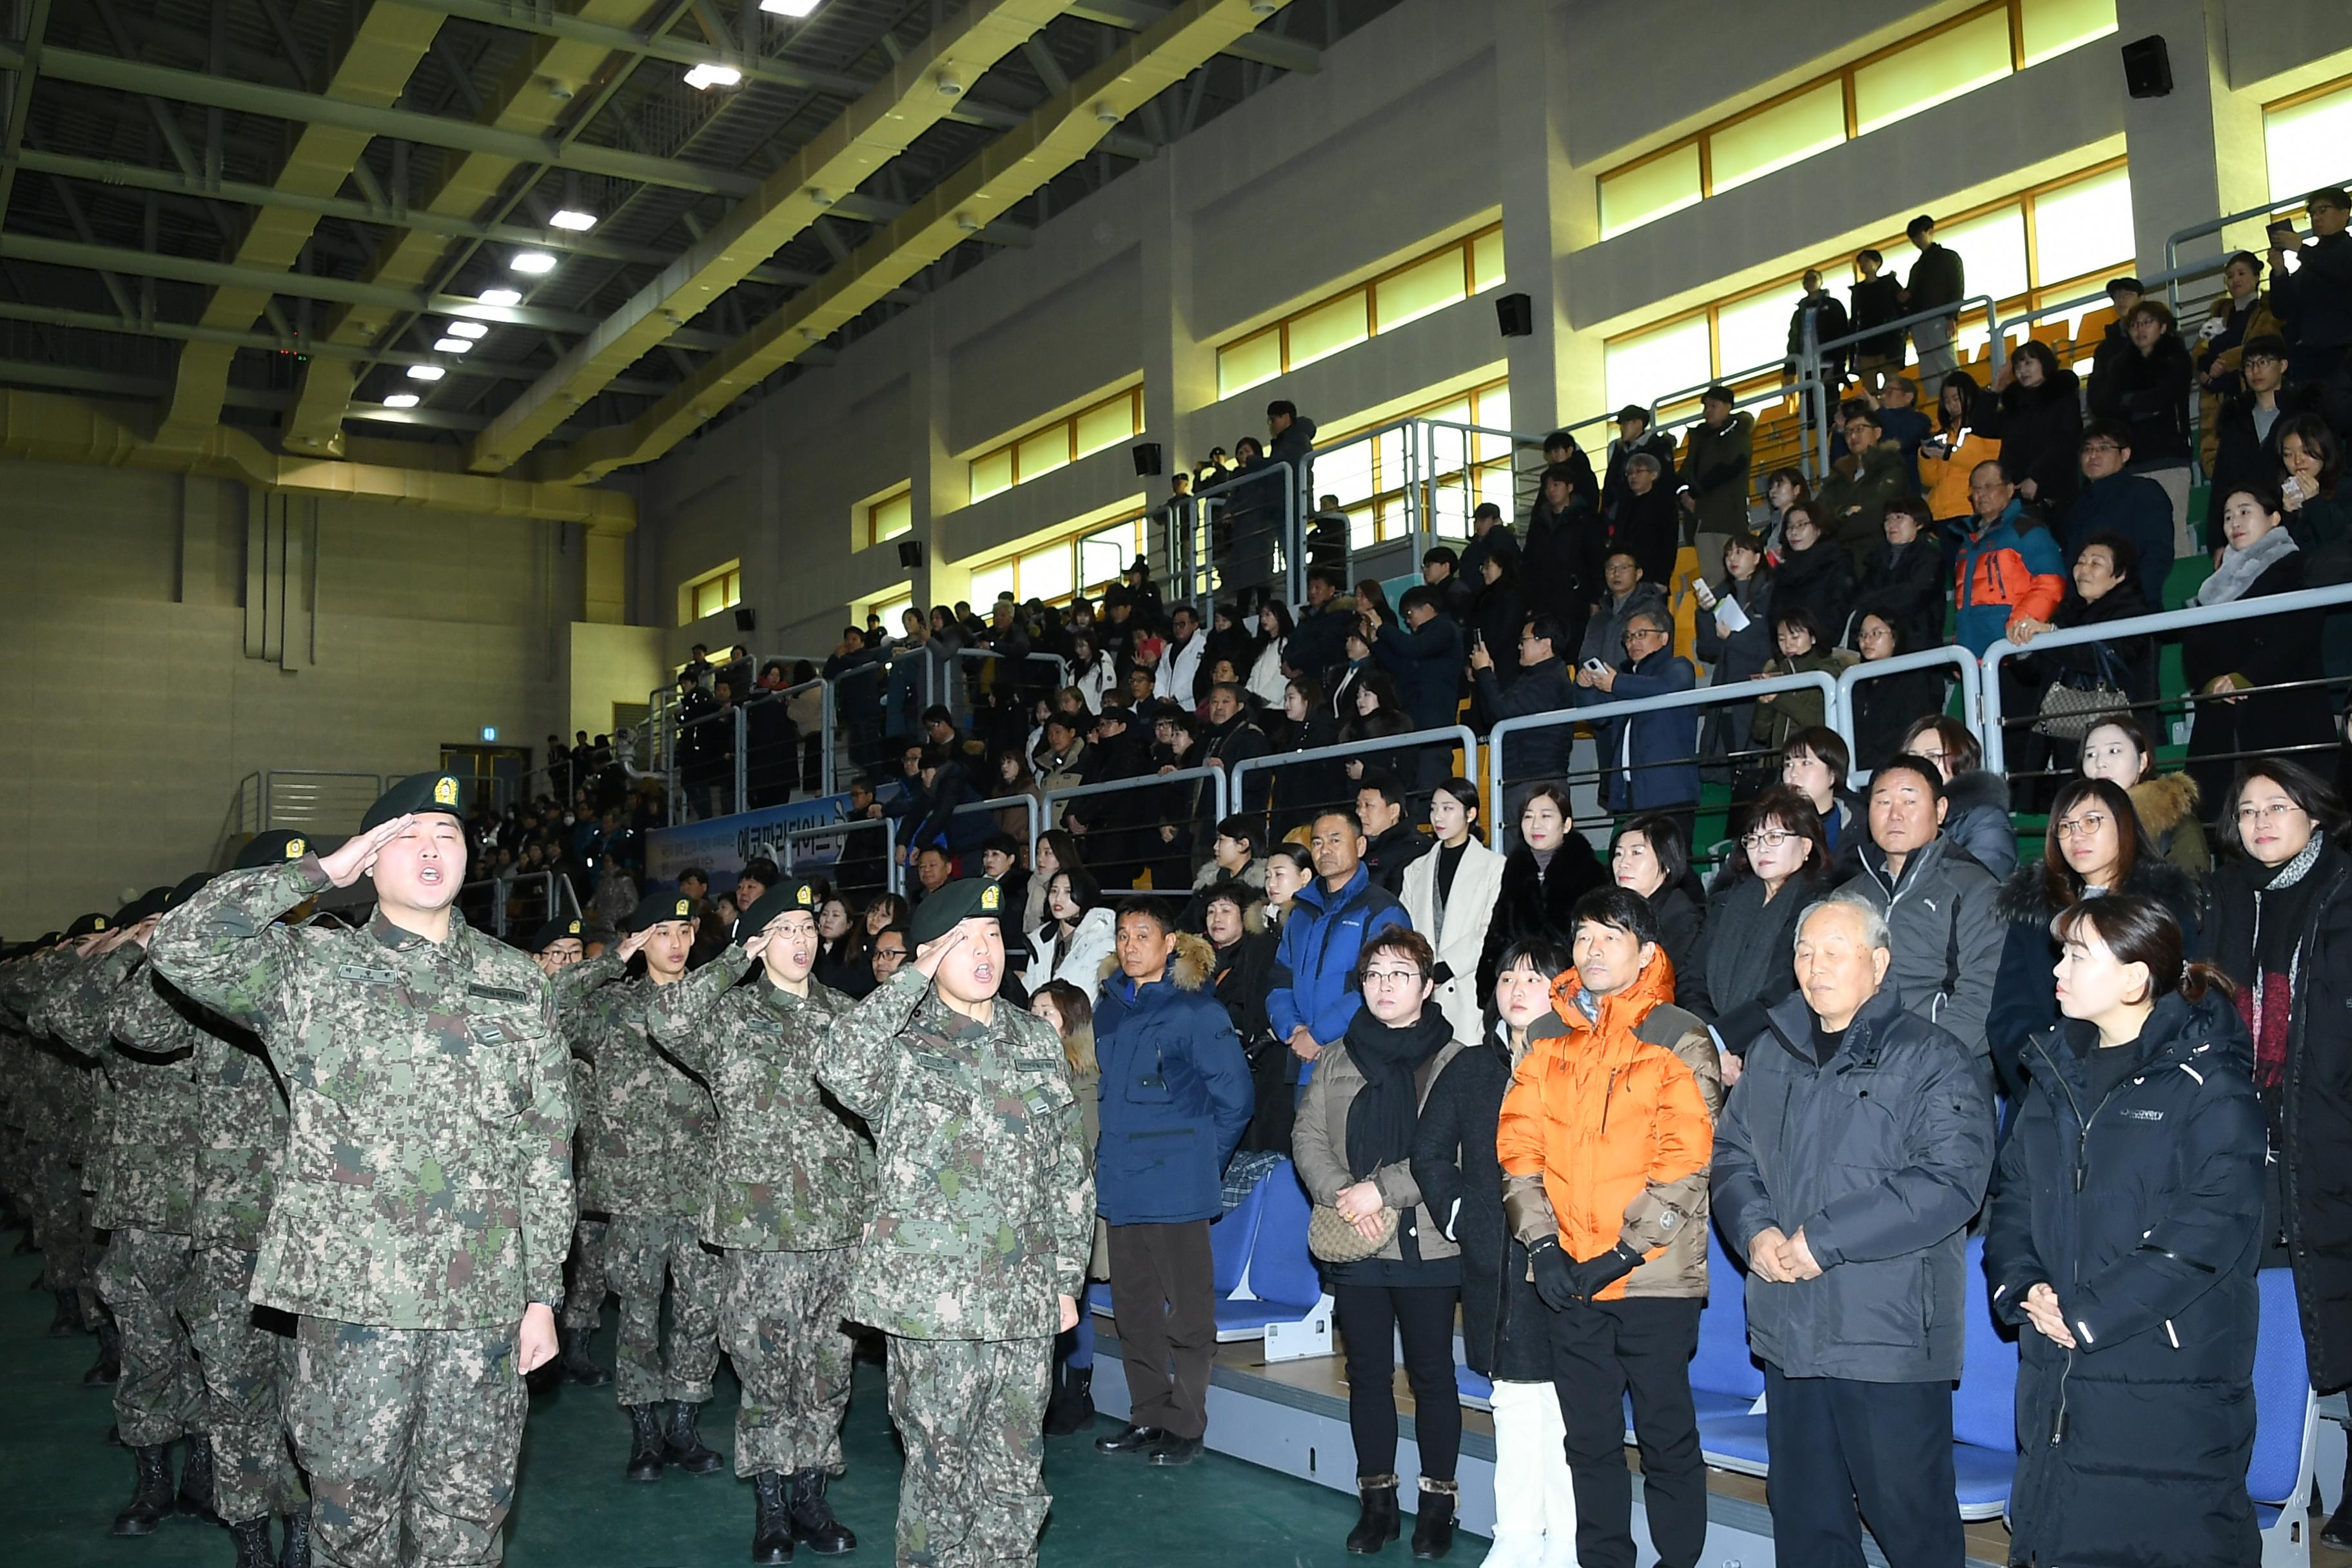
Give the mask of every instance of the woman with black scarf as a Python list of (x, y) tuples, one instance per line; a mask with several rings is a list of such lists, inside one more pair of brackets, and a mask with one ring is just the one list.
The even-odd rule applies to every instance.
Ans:
[(1421, 1475), (1412, 1550), (1416, 1558), (1441, 1558), (1450, 1547), (1454, 1529), (1461, 1419), (1451, 1345), (1460, 1279), (1459, 1249), (1426, 1205), (1411, 1164), (1422, 1109), (1441, 1072), (1465, 1047), (1433, 1004), (1435, 955), (1424, 936), (1393, 927), (1363, 945), (1354, 980), (1365, 1001), (1337, 1049), (1327, 1048), (1297, 1114), (1292, 1148), (1298, 1176), (1318, 1206), (1335, 1210), (1372, 1249), (1359, 1260), (1320, 1264), (1346, 1348), (1349, 1413), (1362, 1510), (1346, 1542), (1350, 1552), (1375, 1552), (1400, 1533), (1393, 1345), (1402, 1340), (1408, 1383), (1414, 1395)]

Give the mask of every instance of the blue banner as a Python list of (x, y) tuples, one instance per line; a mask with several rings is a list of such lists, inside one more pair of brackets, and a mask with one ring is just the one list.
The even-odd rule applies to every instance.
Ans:
[[(681, 870), (697, 866), (708, 872), (713, 896), (731, 889), (738, 874), (751, 859), (765, 857), (782, 866), (785, 859), (785, 836), (793, 831), (840, 822), (847, 809), (848, 795), (835, 795), (651, 831), (646, 835), (646, 874), (648, 885), (671, 886)], [(830, 837), (803, 843), (797, 855), (795, 871), (803, 872), (828, 867), (838, 858), (841, 838)]]

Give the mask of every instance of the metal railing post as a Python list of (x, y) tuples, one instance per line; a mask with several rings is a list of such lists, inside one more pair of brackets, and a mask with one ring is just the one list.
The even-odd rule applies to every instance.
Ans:
[(1862, 682), (1948, 665), (1958, 667), (1963, 700), (1963, 721), (1982, 747), (1986, 740), (1980, 713), (1982, 673), (1977, 660), (1956, 644), (1847, 667), (1838, 674), (1835, 703), (1830, 725), (1850, 746), (1849, 787), (1859, 788), (1867, 783), (1869, 773), (1858, 752), (1852, 750), (1858, 737), (1853, 693)]
[(834, 682), (823, 679), (820, 683), (821, 690), (820, 735), (820, 781), (823, 793), (828, 796), (835, 793), (835, 760), (837, 717)]
[[(1244, 780), (1251, 775), (1305, 763), (1331, 761), (1413, 751), (1432, 745), (1450, 742), (1463, 748), (1465, 777), (1475, 777), (1479, 762), (1477, 735), (1467, 725), (1458, 724), (1298, 751), (1273, 752), (1239, 762), (1228, 769), (1215, 770), (1225, 775), (1219, 807), (1221, 816), (1257, 808), (1244, 805)], [(1265, 809), (1270, 813), (1277, 807), (1269, 795)]]
[(748, 810), (748, 721), (746, 709), (740, 702), (734, 705), (734, 735), (732, 781), (733, 794), (733, 811), (739, 813)]

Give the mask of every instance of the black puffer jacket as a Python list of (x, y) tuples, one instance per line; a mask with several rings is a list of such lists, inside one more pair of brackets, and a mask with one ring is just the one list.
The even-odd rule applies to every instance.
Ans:
[(1947, 812), (1942, 836), (1958, 845), (1997, 878), (2005, 879), (2017, 869), (2019, 858), (2016, 833), (2011, 816), (2010, 789), (2005, 776), (1979, 768), (1956, 773), (1946, 788)]
[[(2032, 1084), (1999, 1159), (1985, 1257), (1995, 1314), (2021, 1327), (2017, 1410), (2021, 1456), (2011, 1500), (2013, 1560), (2116, 1568), (2256, 1563), (2260, 1552), (2245, 1481), (2256, 1418), (2252, 1383), (2265, 1134), (2234, 1009), (2218, 995), (2194, 1005), (2177, 994), (2162, 999), (2132, 1046), (2137, 1065), (2103, 1097), (2091, 1089), (2095, 1032), (2073, 1020), (2031, 1042)], [(2021, 1301), (2036, 1282), (2051, 1284), (2078, 1347), (2069, 1352), (2026, 1324)]]
[(1808, 881), (1791, 878), (1768, 902), (1762, 879), (1748, 875), (1718, 882), (1711, 896), (1692, 964), (1696, 991), (1677, 985), (1677, 1002), (1717, 1027), (1726, 1048), (1738, 1055), (1764, 1026), (1763, 1010), (1795, 991), (1793, 943), (1796, 922), (1802, 909), (1828, 892), (1834, 883), (1827, 874)]
[(1495, 1035), (1463, 1050), (1441, 1073), (1421, 1111), (1411, 1162), (1413, 1179), (1431, 1215), (1461, 1247), (1463, 1343), (1465, 1364), (1492, 1379), (1542, 1382), (1553, 1376), (1549, 1349), (1550, 1316), (1529, 1280), (1527, 1249), (1509, 1236), (1502, 1198), (1504, 1180), (1495, 1143), (1502, 1101), (1512, 1082), (1513, 1061), (1498, 1025)]
[(1553, 858), (1548, 871), (1538, 872), (1532, 852), (1523, 845), (1513, 849), (1507, 859), (1479, 971), (1478, 994), (1482, 998), (1492, 996), (1500, 955), (1512, 942), (1526, 938), (1545, 937), (1566, 947), (1570, 938), (1569, 916), (1578, 900), (1586, 892), (1609, 881), (1607, 870), (1582, 835), (1570, 831)]

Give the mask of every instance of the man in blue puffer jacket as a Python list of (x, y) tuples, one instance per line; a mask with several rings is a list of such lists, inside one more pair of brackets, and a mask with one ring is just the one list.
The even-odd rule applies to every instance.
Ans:
[(1284, 919), (1267, 998), (1268, 1019), (1276, 1037), (1290, 1046), (1297, 1092), (1302, 1098), (1318, 1055), (1341, 1041), (1363, 1002), (1351, 978), (1363, 943), (1383, 929), (1412, 924), (1401, 902), (1376, 884), (1362, 861), (1369, 846), (1360, 818), (1352, 807), (1335, 807), (1319, 814), (1311, 826), (1310, 852), (1318, 877), (1297, 894), (1291, 912)]
[(1255, 1113), (1253, 1080), (1238, 1036), (1212, 987), (1215, 954), (1205, 938), (1176, 931), (1172, 915), (1154, 901), (1124, 909), (1118, 922), (1116, 960), (1107, 966), (1093, 1012), (1101, 1112), (1096, 1166), (1097, 1209), (1108, 1226), (1112, 1299), (1130, 1397), (1129, 1426), (1095, 1444), (1103, 1454), (1142, 1453), (1153, 1466), (1183, 1466), (1200, 1452), (1206, 1419), (1205, 1399), (1217, 1336), (1209, 1224), (1222, 1212), (1222, 1173)]

